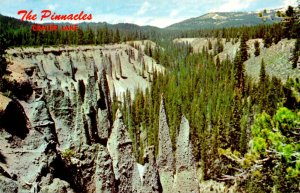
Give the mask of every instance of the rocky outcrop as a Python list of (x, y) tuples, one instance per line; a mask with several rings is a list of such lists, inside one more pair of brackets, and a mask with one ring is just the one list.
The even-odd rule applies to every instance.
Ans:
[(151, 147), (146, 148), (144, 155), (144, 160), (145, 164), (144, 167), (144, 171), (142, 179), (143, 189), (142, 193), (161, 193), (162, 191), (161, 183), (160, 182), (158, 169), (155, 160), (155, 156), (154, 152), (155, 152), (154, 146), (149, 146)]
[(112, 124), (111, 100), (108, 83), (105, 70), (102, 70), (99, 74), (99, 86), (98, 84), (99, 90), (99, 98), (97, 102), (98, 109), (97, 118), (98, 131), (98, 135), (101, 141), (105, 144), (107, 144), (106, 143), (111, 131), (110, 129)]
[(0, 103), (1, 101), (0, 106), (0, 116), (2, 116), (5, 112), (7, 108), (7, 107), (12, 100), (10, 98), (3, 96), (0, 92)]
[(74, 192), (73, 188), (72, 190), (69, 183), (60, 179), (56, 178), (55, 177), (49, 185), (42, 186), (40, 192), (47, 193), (54, 193), (52, 192), (59, 193), (74, 193)]
[(20, 138), (25, 138), (29, 131), (29, 122), (25, 114), (24, 110), (22, 106), (18, 101), (14, 100), (11, 99), (0, 94), (0, 128), (2, 128), (12, 135), (14, 135)]
[(174, 157), (172, 148), (172, 144), (170, 136), (169, 127), (167, 122), (167, 118), (165, 110), (163, 95), (161, 98), (161, 102), (159, 116), (159, 128), (158, 141), (159, 139), (158, 155), (157, 164), (160, 170), (169, 171), (173, 171), (174, 169)]
[[(22, 75), (24, 80), (31, 83), (32, 95), (23, 101), (13, 99), (0, 95), (0, 141), (1, 145), (0, 154), (0, 192), (36, 192), (97, 193), (167, 193), (180, 192), (185, 193), (198, 192), (195, 165), (192, 155), (188, 121), (183, 117), (177, 141), (176, 162), (174, 156), (163, 96), (161, 101), (158, 131), (158, 155), (156, 161), (154, 146), (146, 147), (144, 155), (144, 165), (139, 164), (134, 156), (132, 141), (125, 125), (121, 111), (117, 111), (113, 125), (110, 92), (120, 92), (125, 85), (135, 80), (143, 85), (150, 76), (131, 79), (131, 67), (141, 74), (151, 74), (150, 69), (155, 69), (150, 59), (142, 53), (126, 45), (105, 47), (85, 47), (45, 48), (40, 50), (32, 48), (18, 49), (9, 52), (12, 65), (16, 65), (20, 68), (17, 74)], [(137, 65), (136, 57), (143, 64)]]
[(18, 192), (18, 186), (17, 181), (14, 180), (0, 175), (0, 192), (10, 193), (14, 193)]
[[(2, 122), (0, 128), (1, 135), (6, 136), (0, 140), (3, 145), (0, 154), (4, 161), (0, 166), (7, 175), (3, 175), (3, 182), (11, 186), (16, 185), (17, 192), (117, 192), (111, 159), (106, 147), (107, 142), (111, 129), (111, 103), (106, 75), (104, 71), (99, 72), (95, 62), (92, 57), (87, 57), (81, 52), (77, 54), (70, 52), (55, 52), (48, 49), (47, 54), (38, 52), (21, 53), (26, 56), (13, 55), (13, 65), (23, 65), (18, 73), (22, 74), (21, 70), (24, 66), (23, 76), (31, 83), (33, 92), (29, 100), (20, 102), (1, 96), (0, 100), (7, 101), (0, 106)], [(14, 61), (23, 61), (19, 63)]]
[[(126, 44), (122, 44), (118, 45), (92, 46), (67, 46), (55, 48), (54, 47), (34, 48), (13, 48), (8, 50), (9, 59), (13, 66), (13, 67), (8, 66), (9, 70), (18, 77), (18, 81), (27, 79), (27, 76), (34, 77), (34, 69), (39, 72), (38, 77), (44, 81), (50, 80), (51, 81), (55, 78), (61, 78), (67, 76), (74, 82), (87, 79), (87, 74), (90, 73), (101, 72), (103, 68), (106, 72), (110, 93), (112, 96), (112, 86), (115, 87), (117, 96), (122, 97), (123, 93), (128, 89), (133, 94), (137, 88), (144, 90), (150, 86), (151, 77), (147, 78), (142, 77), (140, 73), (136, 73), (142, 71), (143, 73), (148, 74), (147, 69), (143, 69), (143, 64), (134, 57), (133, 56), (129, 63), (128, 58), (130, 57), (128, 51), (129, 49), (132, 55), (137, 55), (140, 51)], [(149, 68), (149, 73), (153, 75), (154, 69), (158, 72), (163, 72), (164, 68), (155, 62), (155, 60), (143, 54), (143, 59)], [(66, 83), (70, 81), (63, 80), (62, 83)], [(16, 79), (15, 77), (10, 80)]]
[(96, 163), (97, 165), (96, 167), (95, 178), (96, 192), (103, 193), (117, 193), (117, 183), (116, 185), (113, 169), (112, 160), (110, 156), (106, 147), (101, 146), (100, 150), (99, 150)]
[(168, 193), (172, 193), (173, 191), (172, 187), (173, 185), (174, 162), (174, 157), (172, 148), (172, 144), (170, 136), (169, 127), (167, 122), (167, 118), (165, 110), (164, 101), (163, 97), (162, 95), (161, 100), (159, 119), (159, 124), (158, 143), (159, 141), (157, 165), (159, 169), (160, 180), (162, 185), (163, 191), (163, 192)]
[(197, 178), (197, 172), (195, 163), (192, 152), (192, 144), (190, 140), (190, 129), (188, 120), (183, 116), (182, 117), (179, 134), (178, 133), (176, 144), (176, 173), (174, 179), (174, 192), (185, 192), (198, 193), (199, 191), (199, 184)]
[(176, 143), (176, 171), (177, 173), (184, 170), (194, 169), (195, 167), (195, 163), (192, 152), (192, 145), (190, 139), (190, 129), (188, 120), (184, 117), (186, 116), (182, 116), (179, 132)]
[(116, 179), (118, 182), (118, 192), (140, 192), (141, 184), (140, 178), (138, 170), (137, 165), (133, 156), (133, 151), (132, 142), (130, 138), (126, 127), (123, 121), (123, 117), (122, 113), (118, 110), (116, 114), (116, 119), (113, 125), (112, 132), (108, 141), (108, 149), (113, 161), (113, 168)]

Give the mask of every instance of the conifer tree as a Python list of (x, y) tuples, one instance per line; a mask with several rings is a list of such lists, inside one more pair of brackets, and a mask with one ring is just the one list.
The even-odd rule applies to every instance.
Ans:
[(116, 43), (120, 43), (121, 40), (120, 35), (119, 29), (117, 29), (114, 37), (114, 42)]
[(264, 47), (268, 48), (272, 45), (273, 39), (271, 34), (269, 30), (264, 36)]
[(273, 115), (275, 114), (277, 109), (278, 109), (278, 105), (284, 97), (283, 87), (280, 79), (277, 78), (273, 76), (269, 84), (270, 84), (269, 87), (268, 102), (268, 106), (266, 110), (266, 111), (269, 115)]
[(262, 59), (261, 63), (259, 84), (259, 103), (261, 110), (267, 110), (268, 108), (268, 103), (269, 85), (269, 78), (266, 72), (266, 69), (264, 60)]
[(77, 44), (81, 45), (84, 44), (84, 34), (83, 30), (79, 28), (77, 32), (78, 32), (78, 37)]
[(238, 52), (235, 58), (234, 63), (234, 68), (235, 82), (235, 86), (239, 91), (242, 95), (244, 93), (245, 85), (245, 73), (244, 64), (241, 58), (241, 54), (242, 53)]
[(254, 54), (256, 57), (260, 55), (260, 45), (259, 41), (256, 40), (254, 44), (255, 50)]
[(208, 49), (211, 50), (212, 48), (212, 44), (210, 38), (208, 41)]
[(247, 59), (248, 61), (248, 47), (247, 42), (249, 38), (247, 34), (245, 33), (247, 32), (244, 32), (241, 37), (240, 50), (241, 63), (242, 62), (244, 63)]
[(263, 59), (262, 58), (261, 64), (260, 73), (259, 77), (260, 75), (260, 83), (258, 84), (262, 85), (267, 81), (267, 77), (265, 63)]
[(286, 11), (286, 13), (285, 11), (286, 17), (284, 21), (285, 33), (286, 37), (289, 39), (293, 37), (293, 28), (295, 24), (295, 20), (294, 16), (295, 12), (293, 7), (291, 6), (289, 6)]
[(240, 146), (241, 128), (241, 114), (242, 116), (241, 109), (241, 102), (239, 94), (237, 91), (234, 97), (232, 112), (232, 118), (230, 126), (229, 137), (230, 146), (232, 151), (236, 150), (239, 151)]
[(216, 66), (219, 71), (221, 64), (219, 56), (217, 56), (216, 61)]

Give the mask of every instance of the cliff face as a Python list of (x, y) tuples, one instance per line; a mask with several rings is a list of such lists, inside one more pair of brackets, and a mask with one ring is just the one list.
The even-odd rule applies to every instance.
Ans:
[[(10, 81), (15, 81), (21, 85), (29, 83), (31, 92), (22, 101), (9, 99), (0, 93), (0, 131), (1, 135), (0, 142), (1, 146), (0, 155), (0, 192), (90, 192), (120, 193), (129, 192), (172, 192), (173, 188), (178, 189), (182, 180), (186, 180), (192, 185), (192, 189), (185, 188), (184, 192), (198, 192), (198, 184), (195, 177), (195, 170), (189, 143), (189, 128), (187, 120), (183, 119), (178, 144), (176, 155), (179, 159), (175, 162), (169, 134), (163, 100), (160, 111), (159, 140), (159, 154), (157, 164), (154, 153), (154, 146), (146, 149), (144, 167), (138, 164), (133, 154), (132, 143), (120, 110), (116, 115), (116, 120), (112, 121), (111, 102), (110, 93), (116, 92), (120, 96), (124, 90), (128, 89), (132, 91), (137, 87), (146, 88), (150, 83), (153, 70), (164, 70), (152, 60), (128, 45), (100, 47), (89, 46), (74, 48), (70, 47), (58, 48), (20, 48), (8, 50), (8, 57), (11, 62), (9, 66), (10, 74), (6, 78)], [(184, 179), (185, 171), (193, 176), (188, 179)]]
[[(71, 87), (71, 84), (80, 80), (84, 80), (85, 86), (89, 81), (89, 77), (95, 77), (98, 81), (103, 70), (105, 74), (108, 83), (110, 94), (116, 93), (117, 96), (121, 96), (127, 89), (132, 92), (139, 87), (143, 90), (149, 86), (154, 70), (160, 72), (164, 71), (164, 68), (142, 52), (126, 44), (119, 44), (117, 45), (93, 46), (80, 46), (74, 47), (70, 46), (58, 47), (32, 48), (13, 48), (8, 50), (8, 60), (13, 64), (8, 67), (11, 72), (10, 79), (20, 81), (24, 81), (29, 75), (33, 80), (38, 81), (38, 85), (46, 86), (46, 84), (55, 85), (63, 87), (63, 91), (66, 92), (65, 87)], [(143, 47), (141, 42), (139, 46)], [(56, 83), (62, 83), (60, 85)]]

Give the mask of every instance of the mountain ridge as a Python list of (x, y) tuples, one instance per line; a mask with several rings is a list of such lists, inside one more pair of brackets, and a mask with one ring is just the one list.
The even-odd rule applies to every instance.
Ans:
[[(273, 9), (271, 10), (265, 10), (260, 13), (263, 13), (263, 18), (258, 16), (259, 11), (253, 11), (245, 12), (241, 11), (235, 12), (209, 12), (205, 14), (196, 17), (192, 17), (188, 19), (170, 25), (164, 28), (148, 25), (139, 25), (131, 23), (123, 23), (111, 24), (107, 22), (82, 22), (77, 24), (83, 28), (88, 27), (107, 27), (110, 29), (131, 30), (146, 31), (153, 31), (176, 30), (187, 30), (208, 29), (212, 29), (228, 27), (253, 26), (263, 24), (270, 24), (281, 21), (281, 18), (277, 17), (276, 12), (282, 9)], [(12, 19), (19, 20), (19, 19), (13, 17), (7, 16), (0, 14), (0, 17), (4, 17)], [(54, 23), (60, 25), (66, 24), (70, 24), (69, 22), (59, 23), (51, 22), (47, 22), (47, 24)], [(32, 22), (26, 22), (27, 24)]]
[(262, 18), (257, 15), (261, 12), (250, 11), (252, 12), (212, 12), (204, 14), (200, 16), (187, 19), (177, 23), (170, 25), (164, 29), (176, 30), (180, 30), (179, 29), (183, 30), (204, 29), (212, 29), (228, 27), (252, 26), (263, 24), (270, 24), (281, 21), (281, 18), (277, 17), (276, 12), (277, 14), (278, 9), (272, 10), (266, 10), (260, 13), (264, 14)]

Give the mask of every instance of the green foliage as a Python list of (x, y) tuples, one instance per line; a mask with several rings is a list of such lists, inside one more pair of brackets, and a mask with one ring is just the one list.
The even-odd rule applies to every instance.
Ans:
[[(262, 176), (271, 176), (271, 179), (265, 178), (258, 184), (266, 183), (269, 185), (268, 189), (281, 189), (281, 192), (288, 192), (293, 190), (297, 190), (297, 184), (300, 179), (300, 170), (299, 165), (300, 157), (298, 140), (299, 142), (299, 130), (297, 129), (300, 125), (300, 116), (295, 112), (294, 112), (284, 107), (283, 108), (279, 108), (273, 118), (267, 114), (263, 113), (257, 117), (252, 128), (252, 134), (251, 147), (249, 154), (256, 156), (256, 160), (250, 164), (249, 168), (258, 163), (262, 163), (264, 170), (255, 170), (262, 172)], [(283, 177), (286, 180), (279, 180)]]
[(241, 62), (244, 62), (248, 60), (248, 47), (247, 42), (249, 39), (248, 34), (244, 32), (241, 37), (240, 47), (239, 51), (240, 51)]
[(267, 108), (265, 108), (268, 102), (268, 92), (269, 82), (269, 78), (266, 72), (266, 69), (264, 61), (262, 58), (260, 73), (259, 88), (259, 100), (260, 105), (263, 109), (262, 110)]
[(234, 71), (235, 85), (237, 92), (239, 92), (240, 95), (243, 95), (245, 90), (245, 78), (246, 80), (245, 73), (245, 68), (243, 60), (242, 62), (241, 52), (238, 52), (234, 60)]
[(34, 31), (31, 30), (31, 23), (27, 22), (22, 22), (16, 19), (0, 15), (0, 22), (1, 26), (0, 31), (1, 36), (4, 36), (9, 46), (30, 46), (53, 45), (84, 45), (91, 44), (95, 45), (119, 43), (124, 41), (139, 40), (149, 38), (150, 33), (143, 33), (148, 30), (141, 31), (131, 30), (130, 29), (121, 31), (117, 28), (110, 25), (104, 24), (106, 25), (101, 24), (89, 23), (90, 24), (85, 23), (79, 24), (79, 29), (76, 31)]
[(281, 132), (285, 134), (291, 131), (295, 128), (300, 125), (299, 120), (300, 122), (300, 116), (286, 108), (280, 108), (277, 112), (275, 116), (274, 115), (274, 120), (276, 124), (275, 126), (281, 130)]
[(290, 5), (287, 9), (283, 18), (284, 33), (285, 33), (286, 38), (290, 39), (291, 38), (299, 38), (299, 32), (300, 28), (299, 23), (300, 20), (299, 19), (300, 10), (295, 8), (291, 6)]
[(287, 98), (284, 104), (287, 108), (295, 110), (300, 109), (300, 83), (299, 79), (291, 79), (291, 78), (287, 80), (284, 90), (286, 98)]
[[(215, 160), (219, 159), (218, 153), (218, 148), (231, 148), (242, 152), (246, 152), (248, 139), (249, 125), (252, 122), (245, 121), (241, 124), (242, 116), (246, 121), (247, 115), (251, 112), (251, 108), (243, 109), (244, 105), (253, 105), (245, 100), (243, 96), (239, 95), (234, 98), (235, 92), (234, 65), (229, 59), (221, 61), (217, 56), (215, 64), (213, 55), (209, 54), (207, 50), (202, 53), (190, 53), (188, 44), (169, 44), (164, 42), (158, 47), (152, 49), (152, 53), (158, 52), (156, 60), (162, 61), (168, 69), (164, 75), (154, 72), (153, 76), (151, 89), (144, 92), (137, 90), (133, 100), (127, 96), (122, 105), (122, 108), (125, 121), (128, 125), (129, 130), (134, 146), (134, 150), (137, 160), (141, 160), (142, 153), (141, 149), (148, 145), (155, 145), (157, 154), (158, 139), (158, 130), (160, 99), (161, 94), (164, 93), (165, 99), (165, 104), (173, 147), (175, 150), (176, 139), (180, 122), (180, 117), (184, 114), (189, 119), (191, 132), (191, 139), (194, 148), (193, 152), (197, 160), (202, 162), (204, 166), (205, 178), (213, 178), (217, 179), (225, 168), (226, 163), (216, 164)], [(167, 56), (169, 62), (163, 62)], [(252, 85), (246, 79), (247, 84)], [(248, 86), (251, 91), (252, 86)]]
[(70, 160), (71, 158), (76, 156), (76, 154), (74, 150), (70, 149), (65, 149), (62, 153), (62, 157), (67, 160)]
[(286, 11), (286, 16), (289, 17), (293, 17), (295, 13), (294, 8), (295, 7), (289, 6), (288, 7)]
[[(297, 37), (295, 23), (267, 25), (209, 30), (198, 30), (181, 32), (177, 31), (157, 31), (146, 33), (136, 30), (120, 30), (107, 25), (99, 27), (89, 26), (80, 29), (76, 32), (61, 32), (57, 33), (39, 32), (32, 32), (26, 22), (19, 28), (11, 28), (6, 32), (7, 27), (1, 28), (0, 31), (4, 38), (10, 40), (9, 45), (13, 46), (26, 45), (95, 44), (107, 44), (152, 37), (157, 37), (162, 41), (157, 41), (157, 46), (153, 47), (147, 42), (144, 52), (166, 68), (164, 75), (153, 70), (151, 79), (152, 83), (151, 88), (144, 91), (137, 90), (135, 96), (131, 96), (129, 90), (124, 94), (122, 104), (113, 89), (112, 102), (113, 117), (117, 109), (121, 109), (131, 137), (133, 141), (133, 150), (138, 162), (142, 163), (143, 150), (146, 146), (154, 145), (157, 154), (160, 96), (164, 94), (168, 122), (174, 151), (181, 117), (183, 113), (189, 120), (190, 124), (191, 140), (194, 148), (193, 153), (196, 159), (203, 167), (205, 179), (220, 179), (223, 174), (235, 175), (238, 167), (250, 175), (246, 177), (247, 181), (236, 181), (247, 192), (269, 192), (275, 189), (279, 192), (290, 192), (298, 189), (300, 163), (299, 158), (299, 125), (300, 85), (299, 80), (288, 80), (285, 86), (275, 77), (270, 78), (266, 71), (266, 65), (262, 60), (259, 83), (255, 84), (246, 76), (244, 62), (249, 58), (247, 43), (248, 38), (264, 38), (265, 46), (268, 47), (284, 38), (289, 36), (286, 32), (293, 32), (289, 37)], [(174, 44), (169, 40), (179, 36), (186, 37), (217, 37), (218, 39), (214, 47), (208, 39), (208, 48), (203, 49), (203, 53), (194, 53), (191, 45), (184, 43)], [(216, 54), (222, 52), (224, 47), (222, 38), (236, 42), (240, 39), (240, 48), (234, 60), (216, 58), (207, 50), (212, 50)], [(31, 85), (20, 85), (12, 82), (10, 88), (5, 90), (8, 95), (19, 93), (20, 96), (25, 96)], [(77, 155), (73, 150), (67, 149), (61, 154), (66, 160)], [(293, 62), (299, 53), (299, 39), (295, 45)], [(260, 55), (259, 42), (255, 41), (255, 56)], [(4, 24), (15, 26), (15, 21), (6, 18)], [(9, 85), (0, 79), (0, 85)], [(254, 125), (253, 119), (257, 113), (262, 113), (256, 117)], [(289, 108), (277, 108), (283, 105)], [(0, 72), (4, 73), (6, 68)], [(5, 50), (2, 46), (0, 50)], [(250, 140), (250, 150), (248, 145)]]
[[(148, 145), (155, 145), (157, 154), (158, 139), (158, 125), (160, 96), (164, 92), (166, 110), (174, 150), (181, 114), (186, 115), (190, 122), (191, 130), (191, 140), (194, 147), (193, 152), (197, 161), (201, 161), (203, 166), (205, 179), (218, 179), (223, 174), (232, 175), (236, 172), (233, 168), (238, 166), (219, 154), (220, 149), (230, 149), (237, 160), (243, 160), (241, 166), (247, 169), (263, 156), (268, 156), (271, 138), (274, 145), (278, 142), (287, 141), (285, 135), (271, 130), (276, 126), (273, 116), (284, 97), (283, 86), (280, 80), (274, 77), (270, 80), (263, 61), (262, 62), (260, 81), (256, 86), (252, 84), (243, 73), (243, 63), (239, 52), (234, 62), (227, 59), (222, 61), (217, 57), (215, 63), (213, 57), (205, 48), (201, 54), (190, 53), (188, 44), (170, 44), (163, 42), (160, 46), (150, 49), (156, 56), (156, 60), (161, 61), (169, 70), (163, 75), (154, 71), (152, 81), (152, 88), (143, 92), (138, 90), (132, 100), (127, 93), (121, 106), (132, 139), (137, 160), (141, 163), (142, 149)], [(281, 146), (283, 152), (282, 156), (288, 160), (293, 156), (293, 146)], [(271, 168), (267, 171), (254, 171), (254, 175), (259, 176), (258, 182), (273, 178), (267, 174)], [(258, 111), (263, 113), (261, 118), (252, 128), (252, 135), (249, 134), (253, 119), (253, 115)], [(247, 186), (252, 188), (256, 181), (253, 177)], [(251, 139), (251, 151), (248, 150), (248, 143)], [(240, 86), (244, 89), (243, 95)], [(242, 53), (247, 53), (246, 48)], [(164, 61), (168, 58), (168, 63)], [(263, 190), (268, 191), (268, 187)], [(290, 100), (289, 96), (286, 100)], [(249, 136), (257, 136), (252, 138)]]
[(270, 31), (267, 31), (266, 35), (265, 33), (263, 40), (264, 38), (264, 47), (268, 48), (272, 45), (273, 41), (273, 36), (272, 36)]
[(223, 52), (224, 48), (223, 42), (222, 39), (218, 38), (218, 39), (215, 45), (214, 46), (214, 54), (216, 55), (222, 52)]

